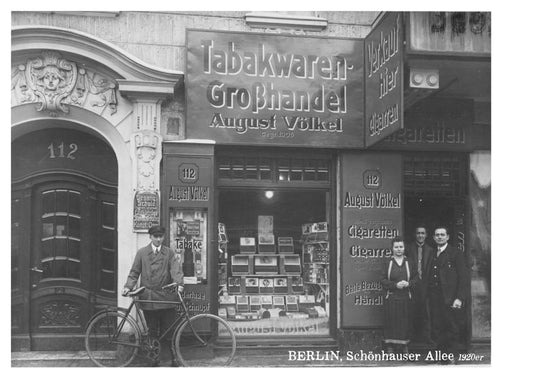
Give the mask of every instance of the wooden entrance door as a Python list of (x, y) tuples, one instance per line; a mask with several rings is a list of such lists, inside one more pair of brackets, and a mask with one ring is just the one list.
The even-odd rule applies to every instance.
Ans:
[(85, 325), (94, 312), (107, 305), (116, 305), (117, 239), (117, 164), (113, 151), (105, 142), (93, 136), (73, 130), (59, 129), (49, 129), (28, 134), (14, 141), (12, 150), (12, 350), (72, 350), (83, 349), (83, 337)]
[(101, 306), (114, 303), (116, 299), (116, 193), (97, 190), (95, 185), (78, 180), (53, 180), (33, 185), (31, 200), (31, 243), (29, 263), (29, 323), (30, 345), (33, 350), (68, 350), (83, 349), (83, 329), (91, 315)]

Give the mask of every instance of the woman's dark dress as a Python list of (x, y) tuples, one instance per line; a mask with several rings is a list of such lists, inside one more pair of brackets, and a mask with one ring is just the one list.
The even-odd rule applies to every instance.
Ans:
[[(384, 264), (381, 282), (385, 291), (386, 298), (384, 303), (385, 307), (385, 316), (384, 339), (384, 343), (401, 344), (408, 344), (411, 332), (412, 300), (410, 296), (411, 290), (417, 282), (418, 275), (415, 264), (408, 262), (409, 272), (409, 279), (408, 277), (406, 264), (407, 258), (404, 257), (400, 266), (393, 257)], [(409, 281), (409, 287), (402, 289), (396, 288), (396, 283), (403, 280)], [(392, 260), (392, 265), (389, 278), (389, 265)]]

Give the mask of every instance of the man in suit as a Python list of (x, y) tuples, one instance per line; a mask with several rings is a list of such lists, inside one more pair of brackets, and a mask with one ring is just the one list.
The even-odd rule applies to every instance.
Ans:
[[(178, 283), (178, 290), (183, 291), (183, 274), (179, 256), (169, 248), (162, 245), (166, 228), (159, 226), (152, 226), (149, 230), (151, 242), (150, 244), (138, 250), (122, 293), (125, 297), (136, 285), (140, 275), (141, 281), (140, 285), (147, 289), (138, 297), (142, 300), (159, 301), (177, 301), (176, 294), (164, 291), (161, 287), (173, 283)], [(162, 303), (140, 303), (139, 305), (143, 312), (148, 328), (151, 337), (156, 338), (171, 325), (175, 318), (175, 305)], [(172, 336), (172, 332), (167, 333), (168, 339), (161, 344), (161, 359), (165, 362), (171, 361), (170, 337)], [(153, 360), (153, 366), (159, 366), (159, 359)], [(175, 361), (171, 362), (174, 367)]]
[(412, 322), (413, 339), (419, 341), (431, 344), (430, 334), (429, 311), (428, 303), (423, 296), (422, 286), (427, 278), (425, 273), (433, 251), (432, 247), (426, 243), (427, 233), (425, 226), (420, 225), (415, 228), (415, 242), (408, 245), (406, 251), (406, 256), (412, 260), (417, 265), (419, 277), (419, 285), (415, 286), (413, 293), (413, 317)]
[[(438, 248), (432, 254), (426, 269), (427, 278), (423, 287), (423, 295), (427, 298), (430, 312), (431, 330), (431, 337), (437, 343), (437, 348), (445, 353), (452, 353), (457, 356), (459, 345), (459, 331), (460, 321), (464, 314), (463, 310), (467, 293), (467, 272), (463, 253), (449, 244), (449, 234), (447, 228), (438, 226), (434, 232), (434, 239)], [(457, 357), (452, 362), (457, 363)]]

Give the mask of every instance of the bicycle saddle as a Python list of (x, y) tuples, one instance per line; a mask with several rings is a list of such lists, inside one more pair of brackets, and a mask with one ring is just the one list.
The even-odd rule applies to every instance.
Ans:
[(130, 298), (131, 297), (141, 294), (145, 289), (145, 287), (140, 287), (136, 289), (131, 291), (127, 294)]

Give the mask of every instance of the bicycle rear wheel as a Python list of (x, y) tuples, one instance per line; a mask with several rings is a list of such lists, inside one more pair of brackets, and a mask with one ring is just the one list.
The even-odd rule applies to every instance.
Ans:
[(108, 311), (97, 316), (88, 324), (85, 337), (85, 347), (90, 359), (98, 366), (103, 367), (119, 367), (126, 366), (132, 362), (136, 355), (141, 344), (141, 337), (140, 332), (136, 324), (130, 317), (126, 317), (123, 313), (115, 311)]
[(199, 314), (191, 318), (189, 322), (185, 321), (176, 331), (173, 338), (173, 346), (175, 354), (179, 362), (184, 366), (203, 366), (207, 367), (214, 366), (229, 366), (234, 358), (236, 349), (236, 339), (233, 331), (227, 322), (217, 316), (210, 314)]

